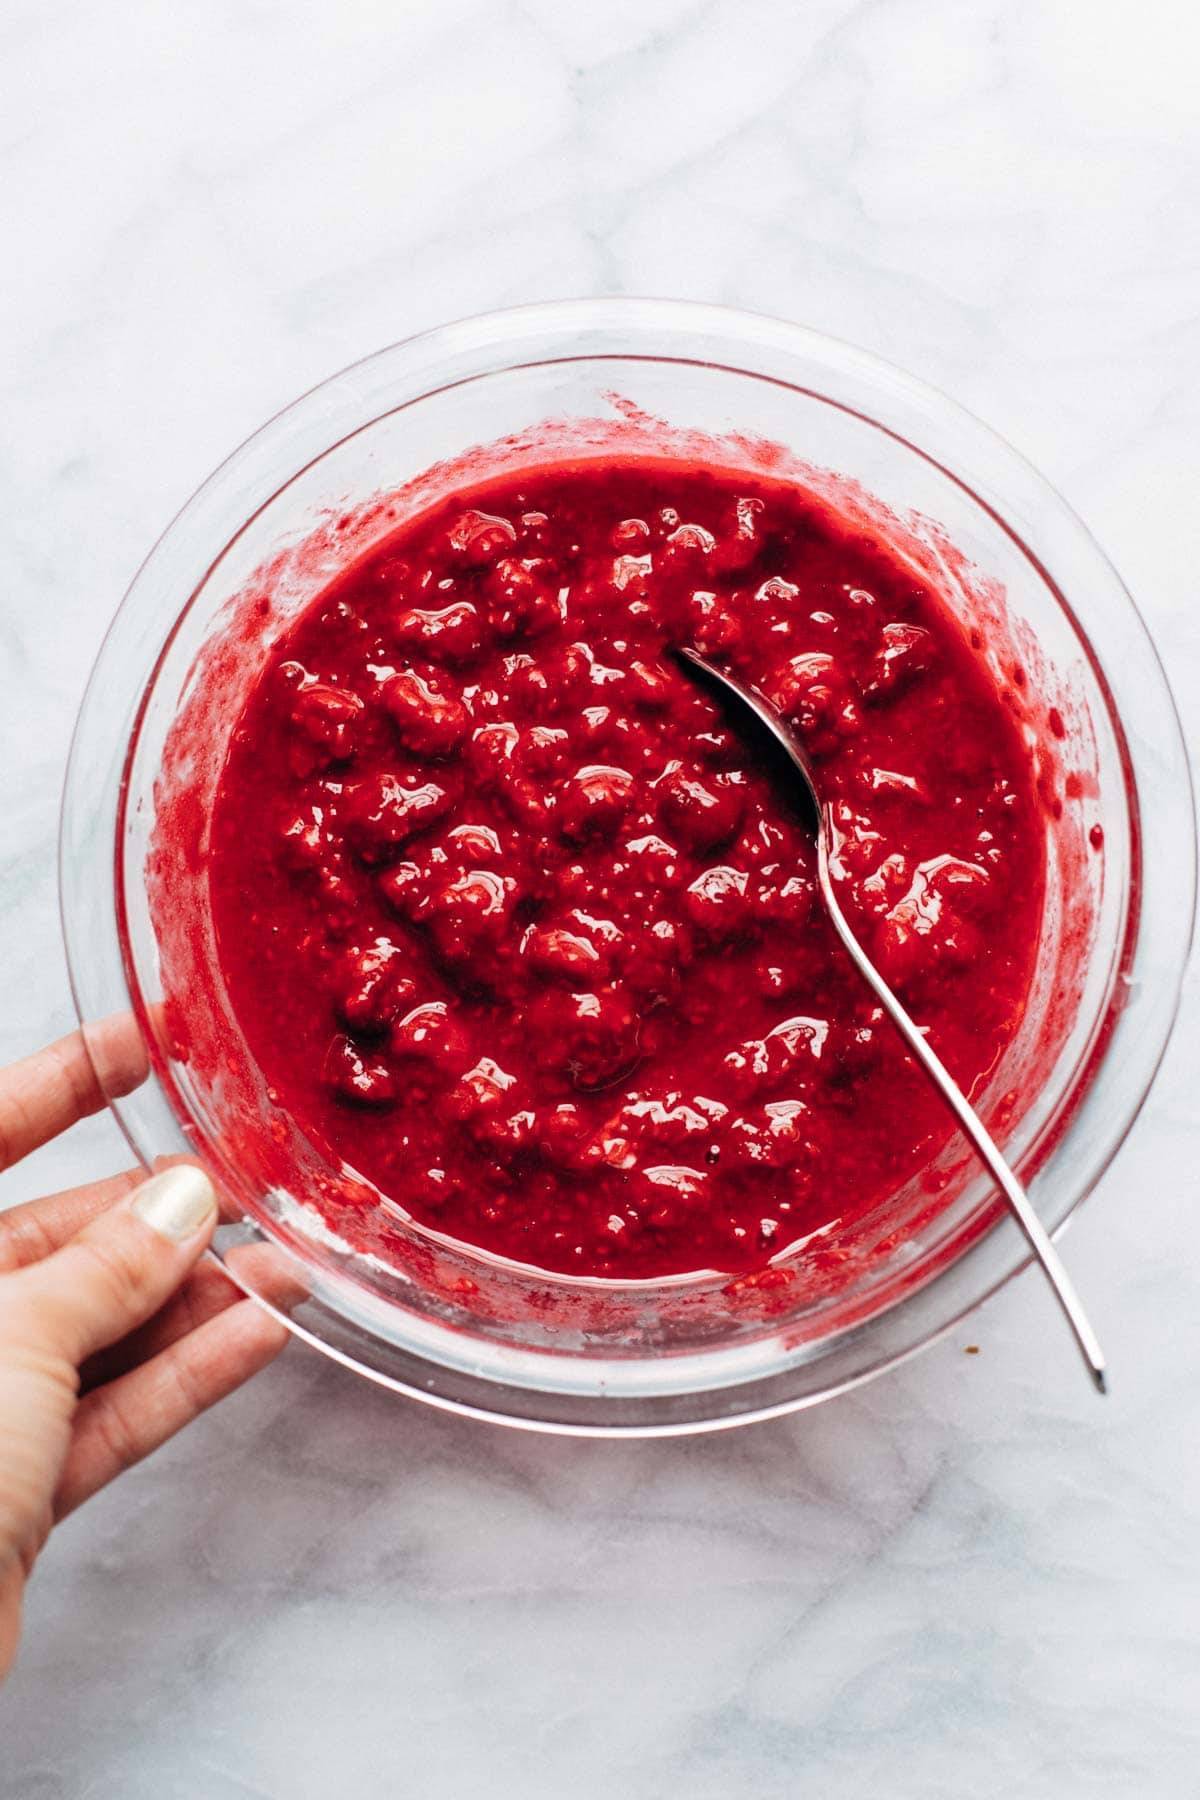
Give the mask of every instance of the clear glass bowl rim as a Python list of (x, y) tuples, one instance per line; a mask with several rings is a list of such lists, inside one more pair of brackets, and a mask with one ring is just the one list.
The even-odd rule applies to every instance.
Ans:
[[(60, 839), (60, 897), (72, 990), (82, 1025), (94, 1016), (88, 970), (74, 948), (70, 871), (72, 805), (82, 804), (80, 764), (90, 708), (124, 613), (134, 606), (147, 571), (174, 535), (187, 530), (216, 488), (240, 466), (265, 455), (290, 422), (310, 412), (323, 421), (327, 403), (359, 381), (403, 389), (404, 399), (377, 406), (374, 417), (450, 385), (507, 369), (601, 355), (716, 364), (710, 347), (721, 344), (730, 359), (717, 365), (775, 380), (856, 413), (854, 394), (865, 401), (859, 416), (926, 458), (985, 505), (988, 482), (967, 479), (961, 457), (946, 462), (874, 411), (879, 400), (937, 437), (951, 428), (979, 467), (1001, 465), (1006, 493), (1029, 492), (1052, 507), (1055, 527), (1087, 561), (1133, 633), (1155, 689), (1155, 706), (1144, 706), (1164, 752), (1183, 772), (1183, 792), (1171, 795), (1176, 827), (1182, 827), (1177, 860), (1171, 992), (1160, 996), (1148, 1040), (1141, 1043), (1137, 1079), (1086, 1178), (1049, 1225), (1057, 1232), (1107, 1168), (1137, 1117), (1166, 1048), (1177, 1009), (1190, 944), (1195, 902), (1195, 831), (1187, 757), (1169, 684), (1148, 632), (1120, 578), (1081, 521), (1035, 469), (991, 429), (933, 388), (861, 349), (783, 320), (691, 302), (613, 297), (546, 302), (467, 318), (399, 341), (327, 378), (273, 417), (213, 472), (176, 516), (137, 573), (98, 654), (76, 728), (65, 782)], [(967, 1275), (980, 1246), (973, 1246), (922, 1288), (892, 1305), (882, 1317), (909, 1314), (915, 1329), (827, 1386), (798, 1394), (756, 1397), (743, 1409), (705, 1411), (705, 1393), (698, 1389), (696, 1417), (655, 1420), (652, 1410), (617, 1421), (534, 1416), (510, 1407), (504, 1381), (491, 1380), (441, 1393), (419, 1380), (420, 1357), (404, 1378), (313, 1328), (284, 1317), (294, 1333), (375, 1382), (449, 1409), (529, 1428), (589, 1435), (661, 1435), (721, 1427), (796, 1410), (867, 1380), (941, 1337), (1030, 1261), (1014, 1229), (1005, 1268), (972, 1289)], [(814, 364), (841, 393), (796, 382), (777, 368)], [(149, 1161), (148, 1147), (136, 1140), (117, 1100), (109, 1103), (139, 1159)], [(1087, 647), (1092, 640), (1055, 581), (1051, 586)], [(1137, 758), (1131, 755), (1139, 809), (1159, 803), (1138, 778)], [(1041, 558), (998, 510), (997, 519), (1036, 563)], [(1145, 921), (1143, 916), (1131, 949), (1134, 980)], [(1121, 1024), (1119, 1012), (1102, 1061), (1113, 1055)], [(664, 349), (628, 347), (639, 337)], [(855, 1335), (869, 1335), (878, 1322), (873, 1317)], [(292, 465), (277, 488), (300, 472)]]

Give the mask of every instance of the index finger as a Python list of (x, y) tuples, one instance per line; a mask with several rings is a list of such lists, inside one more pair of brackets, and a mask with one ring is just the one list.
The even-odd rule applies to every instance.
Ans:
[[(135, 1018), (124, 1012), (89, 1027), (91, 1053), (80, 1030), (0, 1071), (0, 1170), (5, 1169), (83, 1117), (102, 1109), (108, 1096), (129, 1092), (145, 1078), (148, 1069), (147, 1056)], [(104, 1088), (97, 1074), (97, 1066), (103, 1071)]]

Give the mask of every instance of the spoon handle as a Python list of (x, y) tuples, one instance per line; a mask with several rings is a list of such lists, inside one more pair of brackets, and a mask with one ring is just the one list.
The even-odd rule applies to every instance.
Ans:
[(866, 954), (840, 908), (831, 877), (832, 821), (804, 746), (773, 704), (754, 688), (716, 666), (690, 646), (677, 646), (675, 653), (687, 669), (698, 671), (711, 683), (738, 699), (783, 751), (800, 778), (818, 848), (818, 876), (824, 903), (838, 936), (857, 969), (893, 1021), (916, 1060), (954, 1114), (964, 1134), (995, 1179), (1056, 1296), (1098, 1392), (1107, 1392), (1104, 1356), (1068, 1275), (1024, 1190), (964, 1093)]
[(1107, 1393), (1104, 1355), (1065, 1267), (1022, 1186), (962, 1090), (863, 949), (841, 910), (831, 879), (828, 816), (822, 808), (818, 844), (818, 874), (825, 905), (843, 947), (899, 1031), (910, 1051), (954, 1114), (962, 1130), (998, 1184), (1025, 1237), (1051, 1285), (1098, 1392)]

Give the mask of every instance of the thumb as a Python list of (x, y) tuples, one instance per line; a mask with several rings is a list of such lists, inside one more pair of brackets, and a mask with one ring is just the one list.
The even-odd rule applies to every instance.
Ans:
[(217, 1197), (210, 1179), (194, 1164), (178, 1164), (149, 1179), (127, 1200), (98, 1216), (57, 1252), (8, 1278), (5, 1327), (26, 1344), (76, 1366), (152, 1317), (184, 1278), (210, 1239), (217, 1216)]

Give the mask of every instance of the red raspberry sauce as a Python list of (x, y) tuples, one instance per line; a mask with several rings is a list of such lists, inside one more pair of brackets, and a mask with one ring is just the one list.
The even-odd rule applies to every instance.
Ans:
[(991, 1072), (1022, 1015), (1039, 933), (1046, 834), (1028, 751), (994, 677), (938, 599), (886, 547), (796, 488), (699, 468), (632, 462), (538, 470), (459, 494), (346, 570), (279, 639), (236, 728), (215, 804), (210, 875), (220, 954), (234, 1010), (276, 1096), (315, 1142), (429, 1227), (550, 1270), (625, 1278), (754, 1266), (834, 1219), (863, 1215), (923, 1168), (948, 1136), (947, 1116), (838, 947), (814, 889), (814, 851), (777, 775), (759, 764), (727, 713), (670, 660), (670, 643), (691, 643), (761, 687), (797, 724), (837, 805), (843, 897), (873, 954), (967, 1087)]

